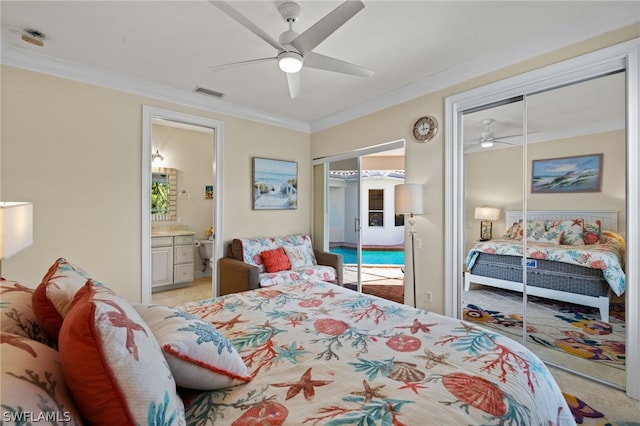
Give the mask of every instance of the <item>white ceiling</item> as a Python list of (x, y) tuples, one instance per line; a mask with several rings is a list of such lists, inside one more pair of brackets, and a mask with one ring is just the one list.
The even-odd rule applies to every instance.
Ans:
[(533, 143), (624, 129), (626, 124), (626, 81), (624, 72), (615, 73), (542, 92), (529, 95), (524, 99), (510, 103), (463, 115), (463, 136), (465, 152), (484, 150), (480, 146), (480, 135), (486, 128), (481, 122), (485, 119), (493, 119), (490, 128), (498, 141), (491, 149), (522, 145), (525, 141), (523, 134), (527, 134), (526, 143)]
[[(301, 72), (301, 97), (289, 99), (286, 78), (273, 62), (212, 71), (211, 67), (231, 62), (274, 56), (273, 48), (206, 1), (15, 1), (1, 0), (2, 63), (74, 78), (163, 98), (308, 131), (314, 131), (439, 89), (469, 78), (579, 41), (604, 32), (640, 21), (640, 2), (636, 1), (441, 1), (386, 1), (364, 0), (365, 8), (318, 46), (316, 52), (359, 65), (376, 71), (370, 79), (305, 68)], [(233, 1), (232, 6), (276, 39), (287, 27), (276, 8), (281, 1)], [(339, 5), (341, 1), (299, 1), (303, 13), (293, 28), (300, 33)], [(33, 28), (45, 34), (44, 46), (38, 47), (20, 40), (26, 28)], [(191, 92), (198, 86), (224, 93), (223, 101)]]

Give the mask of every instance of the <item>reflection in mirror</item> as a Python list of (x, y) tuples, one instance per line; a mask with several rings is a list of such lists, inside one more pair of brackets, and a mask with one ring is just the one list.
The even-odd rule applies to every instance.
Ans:
[[(464, 147), (464, 258), (467, 269), (461, 299), (464, 319), (478, 321), (502, 334), (524, 343), (544, 361), (621, 388), (625, 388), (625, 312), (624, 281), (626, 217), (625, 73), (619, 72), (523, 96), (520, 102), (491, 104), (462, 114)], [(493, 207), (501, 210), (500, 218), (493, 222), (493, 235), (490, 241), (479, 241), (479, 220), (473, 215), (476, 207)], [(532, 163), (541, 161), (557, 166), (544, 177), (563, 183), (553, 190), (534, 191)], [(569, 184), (588, 173), (598, 175), (602, 184), (595, 190), (585, 191)], [(580, 164), (580, 160), (589, 157), (601, 159), (594, 171)], [(527, 262), (523, 263), (522, 252), (527, 252)], [(470, 254), (477, 248), (478, 254)]]
[(177, 171), (173, 168), (161, 168), (155, 167), (152, 169), (151, 190), (151, 217), (153, 221), (169, 221), (176, 220), (177, 204)]
[[(531, 241), (529, 251), (542, 246), (536, 268), (526, 268), (528, 285), (537, 290), (543, 286), (544, 290), (527, 298), (528, 346), (545, 361), (562, 366), (623, 389), (626, 385), (626, 355), (625, 292), (626, 180), (625, 72), (618, 72), (530, 95), (527, 101), (528, 128), (531, 133), (527, 146), (527, 196), (528, 216), (531, 220), (545, 219), (545, 231), (548, 236), (562, 233), (558, 245), (547, 249), (540, 241)], [(554, 182), (542, 189), (533, 186), (533, 180)]]
[[(511, 289), (501, 289), (498, 285), (503, 281), (521, 282), (522, 268), (518, 269), (522, 259), (513, 253), (501, 255), (490, 253), (505, 233), (505, 212), (510, 209), (521, 210), (524, 202), (523, 147), (524, 100), (521, 96), (475, 109), (462, 114), (464, 132), (464, 186), (465, 190), (464, 209), (465, 224), (464, 233), (464, 254), (467, 261), (463, 291), (461, 297), (464, 318), (484, 325), (523, 344), (524, 336), (521, 320), (525, 317), (523, 294), (512, 289), (519, 284), (510, 285)], [(490, 222), (491, 236), (487, 239), (483, 234), (483, 222)], [(500, 260), (505, 260), (513, 266), (503, 272), (499, 268)]]

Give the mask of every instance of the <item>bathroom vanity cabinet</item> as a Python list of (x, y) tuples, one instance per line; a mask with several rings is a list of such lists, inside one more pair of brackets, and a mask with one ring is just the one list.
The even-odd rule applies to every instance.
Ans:
[(194, 237), (191, 233), (184, 235), (160, 236), (153, 236), (151, 245), (152, 265), (152, 291), (167, 289), (174, 285), (181, 286), (192, 282), (194, 278)]

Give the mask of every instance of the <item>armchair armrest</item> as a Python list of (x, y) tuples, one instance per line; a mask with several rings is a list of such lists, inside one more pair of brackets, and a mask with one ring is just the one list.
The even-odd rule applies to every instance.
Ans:
[(343, 284), (343, 260), (342, 255), (324, 251), (316, 250), (314, 248), (314, 253), (318, 264), (328, 266), (332, 266), (336, 271), (336, 284), (342, 286)]
[(235, 293), (259, 288), (259, 271), (258, 267), (248, 264), (236, 259), (228, 257), (224, 257), (219, 260), (220, 288), (220, 295)]

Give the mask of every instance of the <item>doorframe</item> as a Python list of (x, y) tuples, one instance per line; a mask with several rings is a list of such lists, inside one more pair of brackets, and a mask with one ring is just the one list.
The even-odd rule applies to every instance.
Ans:
[[(321, 188), (324, 193), (321, 198), (314, 194), (314, 200), (320, 200), (325, 204), (319, 208), (313, 205), (313, 212), (322, 214), (324, 227), (322, 230), (322, 250), (329, 250), (328, 223), (325, 216), (328, 214), (329, 188), (328, 174), (329, 170), (328, 165), (333, 162), (350, 159), (357, 159), (358, 171), (361, 172), (361, 157), (377, 153), (398, 149), (403, 149), (407, 146), (404, 139), (399, 140), (393, 141), (350, 151), (338, 154), (315, 158), (312, 161), (312, 169), (319, 165), (325, 166), (324, 169), (323, 184)], [(357, 291), (362, 292), (362, 276), (361, 267), (362, 260), (361, 255), (362, 235), (361, 231), (362, 226), (361, 185), (361, 179), (359, 175), (358, 194), (358, 215), (357, 219), (359, 228), (358, 235), (358, 241), (357, 260), (358, 266), (357, 281)], [(313, 186), (315, 190), (319, 190), (319, 186), (314, 182)], [(314, 226), (318, 220), (317, 218), (314, 222)], [(317, 176), (314, 171), (313, 176)]]
[[(215, 235), (214, 242), (214, 265), (218, 265), (218, 259), (223, 256), (223, 211), (222, 207), (223, 191), (223, 155), (224, 125), (222, 121), (169, 110), (143, 105), (142, 112), (142, 155), (141, 178), (141, 300), (143, 304), (151, 304), (151, 275), (152, 271), (151, 258), (151, 208), (152, 136), (152, 119), (160, 119), (213, 129), (213, 137), (214, 161), (212, 165), (215, 192), (212, 223), (214, 224)], [(219, 280), (218, 268), (213, 268), (215, 272), (212, 276), (212, 296), (218, 296)]]
[[(462, 252), (464, 191), (463, 184), (463, 152), (461, 139), (462, 129), (461, 111), (510, 97), (605, 73), (615, 68), (627, 70), (626, 104), (627, 204), (627, 253), (626, 278), (628, 283), (638, 283), (640, 278), (640, 242), (638, 238), (640, 227), (640, 130), (638, 119), (640, 112), (640, 88), (639, 84), (640, 66), (640, 38), (571, 59), (445, 98), (445, 269), (445, 315), (460, 317), (460, 296), (463, 265)], [(626, 291), (627, 299), (627, 314), (626, 393), (631, 398), (640, 399), (640, 314), (640, 287), (628, 284)]]

